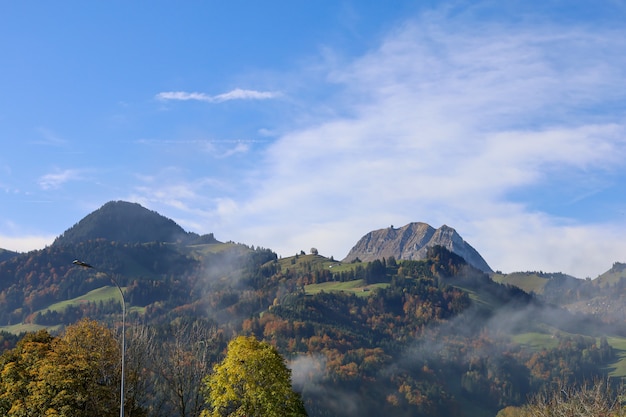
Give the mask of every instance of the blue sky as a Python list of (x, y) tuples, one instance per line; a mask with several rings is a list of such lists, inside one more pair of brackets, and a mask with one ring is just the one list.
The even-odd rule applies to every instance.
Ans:
[(617, 261), (626, 261), (626, 126), (626, 2), (622, 1), (311, 1), (79, 2), (0, 2), (0, 95), (0, 248), (24, 251), (42, 248), (90, 212), (111, 200), (132, 200), (175, 220), (187, 230), (272, 249), (284, 257), (315, 247), (324, 255), (342, 259), (361, 236), (372, 230), (417, 221), (454, 227), (495, 269), (561, 271), (580, 277), (596, 277)]

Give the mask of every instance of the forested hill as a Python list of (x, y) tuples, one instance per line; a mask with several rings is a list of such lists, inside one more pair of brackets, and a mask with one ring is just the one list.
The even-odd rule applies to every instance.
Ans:
[(219, 243), (210, 235), (201, 236), (187, 232), (172, 220), (145, 208), (138, 204), (121, 201), (113, 201), (107, 203), (97, 210), (88, 215), (75, 225), (66, 231), (54, 241), (53, 245), (70, 245), (97, 239), (104, 239), (110, 241), (128, 243), (161, 242), (172, 242), (183, 241), (187, 243)]
[[(160, 223), (175, 236), (181, 229), (139, 206), (116, 203), (70, 229), (59, 242), (43, 250), (20, 254), (0, 262), (0, 327), (16, 333), (46, 328), (54, 332), (83, 318), (95, 319), (116, 328), (120, 321), (120, 300), (110, 278), (114, 278), (125, 291), (129, 329), (152, 327), (164, 347), (181, 333), (172, 330), (184, 323), (210, 323), (216, 336), (211, 345), (212, 353), (200, 357), (217, 359), (227, 340), (238, 334), (253, 335), (274, 344), (289, 362), (295, 387), (301, 392), (310, 417), (441, 416), (493, 417), (502, 407), (524, 403), (528, 396), (545, 388), (608, 375), (620, 376), (626, 331), (619, 323), (568, 311), (510, 285), (495, 283), (488, 275), (466, 263), (463, 258), (441, 246), (429, 247), (423, 260), (398, 260), (392, 256), (365, 262), (340, 262), (312, 253), (282, 259), (269, 249), (215, 240), (211, 234), (203, 237), (184, 232), (180, 240), (165, 234), (142, 235), (136, 228), (123, 236), (124, 222), (116, 224), (115, 241), (99, 233), (99, 217), (120, 209), (147, 216), (147, 222)], [(203, 338), (201, 343), (178, 343), (183, 355), (199, 355), (198, 346), (209, 346)], [(145, 386), (158, 386), (156, 370), (143, 375)], [(154, 398), (146, 403), (148, 415), (158, 416), (155, 408), (160, 399)], [(74, 258), (88, 261), (93, 270), (72, 265)], [(0, 345), (9, 348), (13, 339), (4, 333)], [(138, 348), (129, 337), (129, 352)]]

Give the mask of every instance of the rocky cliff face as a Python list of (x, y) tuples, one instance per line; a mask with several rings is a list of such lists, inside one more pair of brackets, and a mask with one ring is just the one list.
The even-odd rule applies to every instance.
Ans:
[(481, 255), (470, 245), (452, 228), (444, 225), (437, 230), (425, 223), (411, 223), (400, 228), (389, 228), (376, 230), (364, 235), (351, 250), (343, 261), (350, 262), (358, 258), (365, 262), (392, 256), (398, 260), (418, 260), (426, 258), (427, 247), (439, 245), (464, 258), (467, 263), (487, 273), (493, 272)]

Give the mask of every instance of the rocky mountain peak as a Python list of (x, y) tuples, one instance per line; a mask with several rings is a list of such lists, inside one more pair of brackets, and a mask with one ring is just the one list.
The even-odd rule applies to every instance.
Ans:
[(419, 222), (414, 222), (399, 228), (391, 227), (370, 232), (361, 238), (351, 250), (343, 261), (350, 262), (357, 258), (366, 262), (392, 256), (398, 260), (425, 260), (428, 248), (439, 245), (464, 258), (467, 263), (487, 273), (493, 272), (489, 266), (479, 253), (457, 233), (455, 229), (446, 225), (436, 229), (425, 223)]

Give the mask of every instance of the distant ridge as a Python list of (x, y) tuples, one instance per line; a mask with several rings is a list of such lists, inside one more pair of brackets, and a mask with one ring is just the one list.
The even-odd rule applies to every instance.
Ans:
[(487, 273), (494, 273), (479, 253), (470, 245), (451, 227), (444, 225), (437, 230), (425, 223), (415, 222), (399, 228), (391, 227), (370, 232), (363, 236), (351, 250), (343, 261), (350, 262), (356, 259), (367, 262), (392, 256), (398, 260), (420, 260), (426, 258), (428, 248), (439, 245), (464, 258), (467, 263)]
[(16, 252), (0, 248), (0, 262), (7, 260), (16, 256), (21, 255), (17, 252)]
[(104, 239), (111, 241), (131, 243), (162, 242), (213, 243), (217, 243), (212, 234), (202, 236), (187, 232), (172, 220), (161, 215), (154, 211), (145, 208), (139, 204), (122, 201), (111, 201), (85, 217), (65, 232), (54, 241), (52, 245), (70, 245), (91, 240)]
[(609, 287), (618, 284), (621, 280), (626, 278), (626, 263), (615, 262), (610, 269), (593, 280), (594, 284), (600, 287)]

